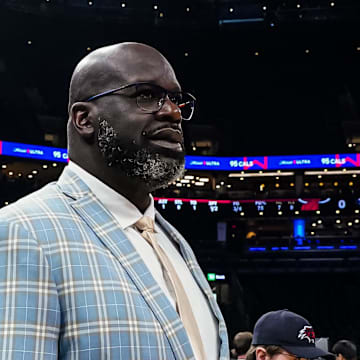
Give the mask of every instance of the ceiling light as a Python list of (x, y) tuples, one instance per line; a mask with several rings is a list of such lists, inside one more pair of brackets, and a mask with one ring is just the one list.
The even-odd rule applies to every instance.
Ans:
[(57, 167), (57, 163), (53, 163), (52, 165), (53, 167)]
[(200, 178), (199, 180), (203, 182), (209, 182), (209, 178)]
[(320, 214), (321, 213), (319, 209), (318, 211), (317, 209), (316, 214)]
[(348, 222), (347, 225), (350, 227), (353, 225), (352, 222)]
[(126, 3), (122, 3), (121, 5), (123, 9), (124, 8), (126, 7)]
[(322, 224), (322, 220), (320, 219), (318, 220), (317, 221), (318, 224)]
[(309, 48), (308, 50), (307, 48), (305, 51), (306, 54), (309, 54), (310, 52)]
[(227, 176), (230, 177), (263, 177), (282, 176), (293, 176), (294, 174), (294, 172), (286, 172), (280, 173), (270, 172), (266, 172), (264, 173), (260, 172), (258, 173), (245, 173), (231, 173)]
[(299, 211), (295, 211), (295, 214), (298, 215), (299, 215), (300, 212)]
[(158, 8), (157, 4), (156, 6), (155, 4), (153, 7), (154, 10), (157, 10)]
[(312, 223), (312, 226), (315, 227), (318, 225), (316, 223)]
[(29, 39), (27, 42), (28, 45), (31, 45), (32, 43), (31, 39), (30, 41)]
[(340, 175), (344, 175), (344, 172), (346, 172), (346, 174), (360, 174), (360, 170), (350, 170), (348, 171), (345, 169), (341, 170), (327, 171), (306, 171), (305, 170), (304, 175)]
[(340, 214), (340, 210), (336, 210), (335, 212), (336, 214)]
[(355, 219), (354, 221), (355, 223), (359, 223), (360, 221), (359, 219)]
[(229, 8), (229, 12), (233, 12), (235, 10), (233, 8)]
[(302, 6), (299, 4), (297, 4), (296, 7), (299, 8)]
[(6, 163), (5, 165), (4, 163), (2, 166), (3, 169), (6, 169), (7, 167)]
[(28, 177), (30, 179), (34, 178), (33, 177), (33, 175), (32, 174), (28, 174), (27, 178)]
[(335, 6), (335, 2), (330, 2), (330, 6), (333, 7)]
[(339, 224), (341, 223), (341, 220), (340, 219), (336, 219), (336, 223)]
[(9, 171), (8, 175), (9, 174), (11, 176), (14, 174), (13, 171)]
[(186, 12), (190, 12), (190, 8), (188, 6), (186, 9)]
[(266, 11), (268, 9), (266, 8), (268, 7), (264, 6), (262, 7), (263, 11)]
[(196, 184), (194, 185), (199, 186), (204, 186), (204, 183), (200, 181), (198, 181), (194, 183)]
[(278, 211), (278, 215), (282, 215), (283, 214), (282, 211)]

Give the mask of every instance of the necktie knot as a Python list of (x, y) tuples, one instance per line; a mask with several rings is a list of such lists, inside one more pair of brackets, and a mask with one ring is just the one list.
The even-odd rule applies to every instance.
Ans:
[(148, 216), (144, 216), (138, 220), (135, 224), (136, 228), (141, 232), (147, 232), (154, 233), (155, 231), (154, 226), (154, 222), (152, 218)]

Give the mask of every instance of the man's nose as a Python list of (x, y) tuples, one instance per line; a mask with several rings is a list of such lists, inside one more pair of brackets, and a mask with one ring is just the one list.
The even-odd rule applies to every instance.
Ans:
[(164, 120), (176, 122), (180, 123), (182, 119), (181, 112), (180, 108), (167, 97), (166, 97), (163, 104), (161, 108), (157, 113), (156, 116)]

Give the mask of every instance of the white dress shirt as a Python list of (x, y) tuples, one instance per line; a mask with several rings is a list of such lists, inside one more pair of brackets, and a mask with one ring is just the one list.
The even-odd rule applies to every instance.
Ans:
[[(142, 237), (134, 225), (142, 216), (148, 216), (155, 220), (155, 211), (153, 198), (150, 194), (150, 205), (142, 215), (139, 209), (126, 198), (86, 171), (74, 162), (70, 161), (68, 167), (83, 180), (108, 211), (113, 215), (126, 235), (145, 263), (152, 275), (168, 298), (171, 304), (175, 307), (175, 302), (171, 294), (172, 287), (167, 276), (164, 277), (163, 268), (150, 244)], [(181, 255), (172, 242), (155, 222), (156, 237), (159, 244), (167, 254), (178, 273), (179, 278), (183, 280), (185, 291), (187, 292), (194, 315), (199, 328), (207, 360), (218, 360), (219, 356), (219, 346), (218, 321), (214, 316), (211, 310), (207, 299), (197, 284)]]

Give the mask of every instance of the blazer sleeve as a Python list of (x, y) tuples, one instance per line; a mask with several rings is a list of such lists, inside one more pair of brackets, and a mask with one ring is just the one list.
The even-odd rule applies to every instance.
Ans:
[(37, 241), (30, 237), (30, 233), (20, 225), (9, 222), (0, 221), (0, 358), (9, 360), (20, 359), (28, 360), (32, 359), (43, 360), (52, 360), (58, 358), (58, 341), (61, 317), (56, 285), (52, 278), (51, 270), (44, 253)]

